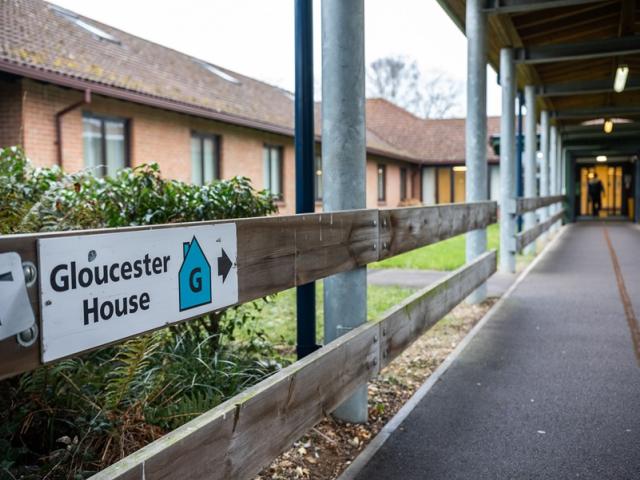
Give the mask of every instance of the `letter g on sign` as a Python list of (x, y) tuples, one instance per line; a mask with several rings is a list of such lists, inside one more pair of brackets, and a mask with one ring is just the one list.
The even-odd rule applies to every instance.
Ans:
[(202, 283), (201, 268), (196, 266), (191, 272), (189, 278), (189, 285), (192, 292), (196, 293), (202, 291)]

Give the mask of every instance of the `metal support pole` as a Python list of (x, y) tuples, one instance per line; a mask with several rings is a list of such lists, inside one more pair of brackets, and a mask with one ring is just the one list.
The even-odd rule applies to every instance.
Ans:
[(635, 216), (635, 222), (640, 223), (640, 160), (636, 158), (635, 163), (635, 194), (634, 198)]
[(558, 141), (559, 145), (558, 149), (559, 153), (560, 169), (560, 193), (566, 196), (567, 192), (567, 187), (566, 164), (566, 156), (561, 133), (559, 130), (558, 135)]
[[(541, 135), (540, 148), (542, 156), (541, 155), (540, 170), (540, 196), (542, 197), (549, 196), (550, 188), (550, 160), (549, 156), (550, 152), (550, 131), (549, 112), (546, 110), (541, 110)], [(545, 221), (549, 216), (549, 207), (543, 207), (540, 211), (540, 221)], [(540, 235), (540, 239), (544, 242), (547, 238), (547, 234), (546, 232)]]
[[(314, 153), (315, 147), (314, 126), (313, 63), (313, 33), (312, 0), (295, 0), (295, 139), (296, 213), (306, 213), (313, 212), (315, 207), (314, 188)], [(300, 359), (317, 349), (316, 338), (316, 310), (315, 281), (298, 287), (296, 299), (297, 307), (297, 355)]]
[(575, 222), (576, 220), (576, 194), (575, 175), (575, 171), (573, 163), (573, 154), (568, 149), (564, 149), (563, 153), (565, 176), (566, 194), (568, 198), (568, 214), (567, 216), (570, 221)]
[[(366, 207), (365, 186), (366, 163), (365, 142), (365, 76), (364, 53), (364, 0), (322, 0), (322, 154), (324, 166), (323, 171), (323, 207), (326, 212)], [(324, 337), (326, 343), (367, 321), (366, 268), (360, 268), (352, 271), (338, 274), (324, 280)], [(367, 421), (367, 388), (366, 383), (334, 412), (335, 416), (345, 421), (362, 423)]]
[[(483, 10), (483, 0), (467, 0), (466, 5), (467, 65), (467, 115), (465, 136), (466, 140), (466, 202), (487, 200), (488, 196), (487, 187), (487, 162), (486, 153), (487, 147), (486, 76), (487, 54), (487, 37), (486, 32), (487, 18)], [(486, 229), (479, 229), (466, 234), (466, 261), (470, 262), (487, 250), (487, 236)], [(468, 297), (468, 303), (479, 303), (485, 300), (487, 295), (487, 287), (485, 282)]]
[[(523, 197), (524, 193), (523, 174), (523, 116), (524, 96), (521, 90), (518, 93), (518, 132), (517, 147), (516, 170), (516, 197)], [(517, 231), (521, 233), (523, 225), (523, 220), (522, 215), (518, 215), (517, 220)]]
[[(536, 129), (537, 119), (535, 99), (535, 87), (532, 85), (525, 85), (525, 102), (527, 110), (525, 121), (525, 150), (524, 173), (524, 197), (531, 197), (537, 196), (536, 179), (536, 174), (537, 134)], [(529, 212), (524, 215), (525, 231), (536, 225), (536, 216), (535, 212)], [(528, 246), (523, 251), (527, 254), (535, 253), (535, 242), (533, 242)]]
[[(558, 161), (558, 152), (557, 127), (554, 125), (550, 127), (550, 146), (549, 150), (550, 168), (550, 195), (559, 195), (559, 191), (558, 186), (559, 186), (558, 169), (559, 164)], [(558, 205), (556, 204), (550, 207), (550, 214), (552, 215), (556, 213), (559, 209)], [(555, 232), (558, 227), (558, 223), (555, 223), (552, 227), (551, 231)]]
[(500, 82), (502, 90), (502, 107), (500, 131), (500, 262), (499, 267), (501, 272), (514, 274), (516, 265), (515, 246), (515, 214), (510, 210), (515, 200), (516, 147), (515, 124), (515, 91), (516, 87), (514, 53), (512, 48), (502, 48), (500, 54)]

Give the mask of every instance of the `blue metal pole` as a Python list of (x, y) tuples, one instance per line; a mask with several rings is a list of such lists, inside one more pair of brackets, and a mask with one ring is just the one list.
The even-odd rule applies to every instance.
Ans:
[[(516, 172), (516, 197), (523, 197), (524, 192), (523, 173), (522, 159), (523, 151), (523, 108), (524, 100), (523, 91), (518, 91), (518, 112), (517, 127), (518, 131), (517, 138)], [(522, 232), (522, 217), (520, 214), (517, 218), (517, 231)]]
[[(315, 148), (314, 129), (313, 60), (313, 29), (312, 0), (295, 0), (295, 139), (296, 213), (309, 213), (314, 211), (314, 153)], [(316, 312), (315, 281), (298, 287), (296, 299), (297, 307), (297, 357), (302, 358), (318, 348), (316, 341)]]

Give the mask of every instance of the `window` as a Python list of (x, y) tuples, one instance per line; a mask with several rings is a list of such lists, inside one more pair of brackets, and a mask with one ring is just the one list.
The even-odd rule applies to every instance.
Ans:
[(79, 16), (73, 12), (56, 5), (50, 5), (49, 7), (58, 14), (62, 16), (100, 39), (109, 41), (116, 44), (120, 44), (120, 41), (115, 37), (109, 33), (79, 18)]
[(378, 164), (377, 171), (377, 198), (380, 203), (386, 200), (386, 165), (382, 164)]
[(401, 168), (400, 171), (400, 200), (402, 201), (407, 199), (407, 169), (405, 168)]
[(220, 178), (219, 173), (219, 138), (214, 135), (192, 133), (191, 142), (192, 178), (192, 183), (198, 185), (209, 183)]
[(83, 146), (84, 164), (86, 168), (94, 169), (97, 176), (113, 175), (118, 170), (128, 166), (128, 125), (125, 119), (103, 117), (85, 113), (83, 117)]
[(315, 155), (315, 166), (314, 170), (315, 176), (314, 175), (315, 181), (315, 190), (314, 188), (315, 196), (315, 201), (322, 201), (323, 195), (323, 191), (322, 184), (323, 180), (322, 173), (323, 175), (322, 168), (322, 157), (319, 155)]
[(452, 199), (452, 184), (453, 180), (452, 171), (450, 167), (438, 167), (437, 170), (437, 203), (442, 204), (451, 203)]
[(436, 167), (424, 167), (422, 170), (422, 203), (425, 205), (435, 205), (437, 202), (436, 172)]
[(464, 203), (466, 200), (466, 166), (455, 166), (452, 168), (453, 176), (453, 201), (456, 203)]
[(278, 146), (273, 146), (265, 145), (263, 150), (264, 168), (264, 187), (279, 199), (283, 199), (282, 178), (282, 148)]

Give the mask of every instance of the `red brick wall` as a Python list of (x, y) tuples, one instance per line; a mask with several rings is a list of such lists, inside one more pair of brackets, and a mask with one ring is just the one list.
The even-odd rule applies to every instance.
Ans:
[(19, 79), (12, 79), (8, 78), (0, 78), (0, 147), (6, 147), (18, 145), (22, 145), (22, 114), (21, 85)]
[[(279, 203), (280, 213), (293, 213), (295, 209), (295, 166), (293, 138), (259, 131), (137, 104), (94, 95), (90, 104), (84, 105), (64, 115), (62, 122), (63, 168), (68, 171), (76, 171), (83, 168), (82, 124), (82, 112), (127, 118), (130, 126), (130, 153), (131, 165), (136, 166), (145, 163), (157, 162), (165, 176), (185, 181), (191, 181), (190, 136), (192, 131), (220, 135), (220, 165), (222, 179), (242, 174), (250, 178), (255, 188), (260, 189), (264, 188), (263, 157), (263, 146), (267, 144), (283, 146), (283, 201)], [(57, 161), (57, 151), (55, 143), (55, 113), (84, 98), (81, 92), (24, 79), (23, 84), (24, 93), (23, 117), (25, 149), (32, 160), (40, 165), (54, 165)], [(387, 200), (384, 205), (394, 207), (400, 203), (399, 169), (401, 163), (378, 157), (368, 159), (367, 176), (367, 207), (374, 208), (378, 206), (376, 194), (376, 162), (387, 163)], [(408, 169), (408, 180), (416, 166), (406, 164)], [(410, 196), (412, 192), (409, 184), (406, 190)]]

